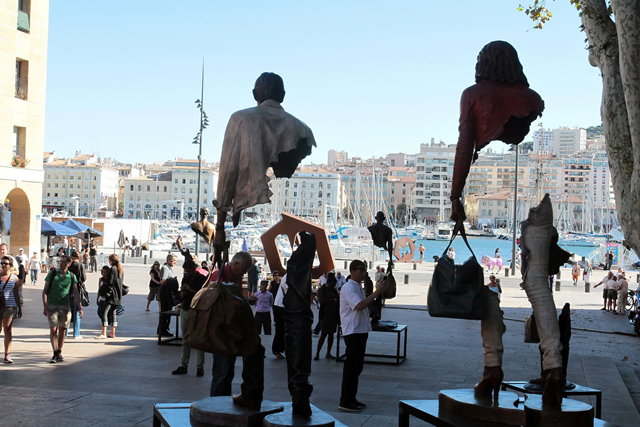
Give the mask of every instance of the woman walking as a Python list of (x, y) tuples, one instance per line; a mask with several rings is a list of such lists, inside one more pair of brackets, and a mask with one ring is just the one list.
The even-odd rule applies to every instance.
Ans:
[(149, 287), (149, 293), (147, 297), (147, 304), (145, 309), (146, 313), (150, 311), (149, 305), (154, 299), (158, 301), (158, 311), (161, 311), (159, 295), (158, 294), (161, 285), (160, 272), (160, 265), (158, 261), (155, 261), (149, 273), (150, 278)]
[(37, 284), (38, 274), (41, 268), (40, 259), (38, 256), (37, 252), (33, 251), (33, 256), (29, 261), (29, 265), (31, 281), (32, 285), (36, 285)]
[(4, 348), (5, 350), (4, 363), (9, 364), (13, 363), (10, 353), (12, 340), (12, 323), (14, 318), (20, 319), (22, 316), (22, 310), (19, 290), (22, 284), (18, 277), (10, 271), (13, 266), (13, 261), (9, 256), (3, 256), (0, 262), (0, 288), (4, 295), (6, 303), (6, 307), (0, 315), (0, 327), (4, 332)]
[[(71, 263), (68, 268), (69, 271), (76, 276), (76, 283), (81, 284), (79, 283), (86, 284), (86, 273), (80, 258), (80, 254), (76, 251), (73, 251), (71, 255)], [(80, 332), (81, 323), (81, 319), (78, 307), (81, 302), (74, 303), (74, 297), (70, 295), (71, 316), (71, 320), (74, 324), (73, 333), (73, 339), (84, 339)], [(70, 330), (67, 329), (67, 336)]]
[[(116, 309), (122, 302), (122, 285), (124, 277), (124, 272), (117, 254), (111, 254), (109, 257), (110, 268), (107, 277), (106, 283), (101, 286), (101, 291), (103, 288), (108, 292), (100, 292), (105, 297), (104, 306), (102, 317), (102, 333), (96, 339), (112, 338), (116, 337), (115, 333), (117, 325)], [(111, 324), (111, 333), (106, 336), (108, 324)]]
[(323, 346), (326, 337), (327, 340), (327, 348), (326, 359), (336, 359), (331, 355), (331, 351), (334, 339), (334, 333), (336, 332), (339, 319), (339, 311), (340, 307), (339, 298), (339, 294), (336, 288), (337, 281), (334, 273), (328, 273), (326, 286), (321, 287), (317, 294), (323, 311), (321, 319), (322, 324), (320, 337), (318, 342), (316, 354), (314, 360), (319, 360), (321, 350)]

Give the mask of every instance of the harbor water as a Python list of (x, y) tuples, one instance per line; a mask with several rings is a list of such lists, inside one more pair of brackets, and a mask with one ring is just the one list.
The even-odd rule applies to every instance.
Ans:
[[(479, 262), (484, 255), (493, 257), (496, 249), (499, 248), (504, 262), (509, 263), (512, 257), (512, 241), (485, 237), (468, 237), (469, 243)], [(417, 240), (414, 259), (419, 261), (419, 253), (418, 249), (421, 243), (425, 248), (425, 252), (424, 261), (433, 262), (433, 256), (442, 256), (444, 251), (449, 243), (449, 241), (439, 240)], [(459, 263), (469, 258), (471, 254), (467, 248), (462, 237), (458, 235), (454, 240), (451, 246), (453, 247), (456, 253), (456, 259)], [(582, 256), (587, 257), (597, 247), (577, 246), (571, 246), (569, 247), (563, 247), (563, 249), (576, 255), (579, 260)]]

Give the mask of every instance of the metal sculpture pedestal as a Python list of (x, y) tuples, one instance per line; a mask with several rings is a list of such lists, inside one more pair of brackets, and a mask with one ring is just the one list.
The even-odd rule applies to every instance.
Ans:
[(518, 396), (512, 392), (501, 392), (499, 395), (499, 400), (495, 403), (492, 396), (482, 397), (476, 397), (473, 389), (458, 389), (456, 390), (441, 390), (439, 394), (439, 408), (454, 414), (464, 414), (464, 418), (493, 423), (499, 423), (517, 426), (525, 425), (526, 416), (523, 410), (513, 404), (519, 400)]
[(192, 424), (200, 426), (239, 427), (259, 427), (263, 425), (263, 420), (270, 414), (284, 411), (284, 406), (282, 403), (263, 400), (259, 411), (248, 409), (234, 404), (231, 396), (219, 396), (206, 398), (192, 403), (190, 410), (190, 419)]
[(292, 427), (296, 426), (313, 427), (343, 427), (344, 425), (325, 412), (312, 405), (311, 404), (312, 414), (310, 417), (294, 416), (292, 413), (292, 403), (284, 403), (284, 411), (271, 414), (265, 417), (263, 427)]

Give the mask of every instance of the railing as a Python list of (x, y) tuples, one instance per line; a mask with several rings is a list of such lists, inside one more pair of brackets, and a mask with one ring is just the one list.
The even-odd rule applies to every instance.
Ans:
[(15, 93), (15, 97), (21, 99), (25, 100), (27, 99), (28, 87), (28, 80), (24, 78), (16, 78)]

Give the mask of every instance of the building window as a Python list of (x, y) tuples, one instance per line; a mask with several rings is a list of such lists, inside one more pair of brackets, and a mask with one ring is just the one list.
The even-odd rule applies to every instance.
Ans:
[(54, 193), (54, 197), (58, 197), (58, 193)]
[(130, 190), (133, 191), (134, 189), (134, 185), (130, 185)]
[(137, 191), (141, 191), (141, 185), (138, 185), (137, 187)]
[(186, 184), (186, 179), (182, 179), (182, 184)]
[(147, 189), (145, 190), (150, 191), (150, 185), (147, 185)]
[(164, 186), (163, 188), (163, 192), (165, 192), (166, 194), (167, 190), (167, 186)]
[(20, 59), (16, 59), (15, 84), (15, 97), (24, 100), (28, 100), (28, 69), (29, 65), (28, 61)]
[(192, 198), (189, 198), (189, 203), (193, 203)]
[(13, 141), (13, 149), (12, 156), (19, 156), (24, 159), (26, 158), (26, 127), (20, 127), (14, 126), (13, 129), (14, 136)]
[(175, 185), (176, 184), (178, 184), (178, 180), (176, 177), (174, 180)]

